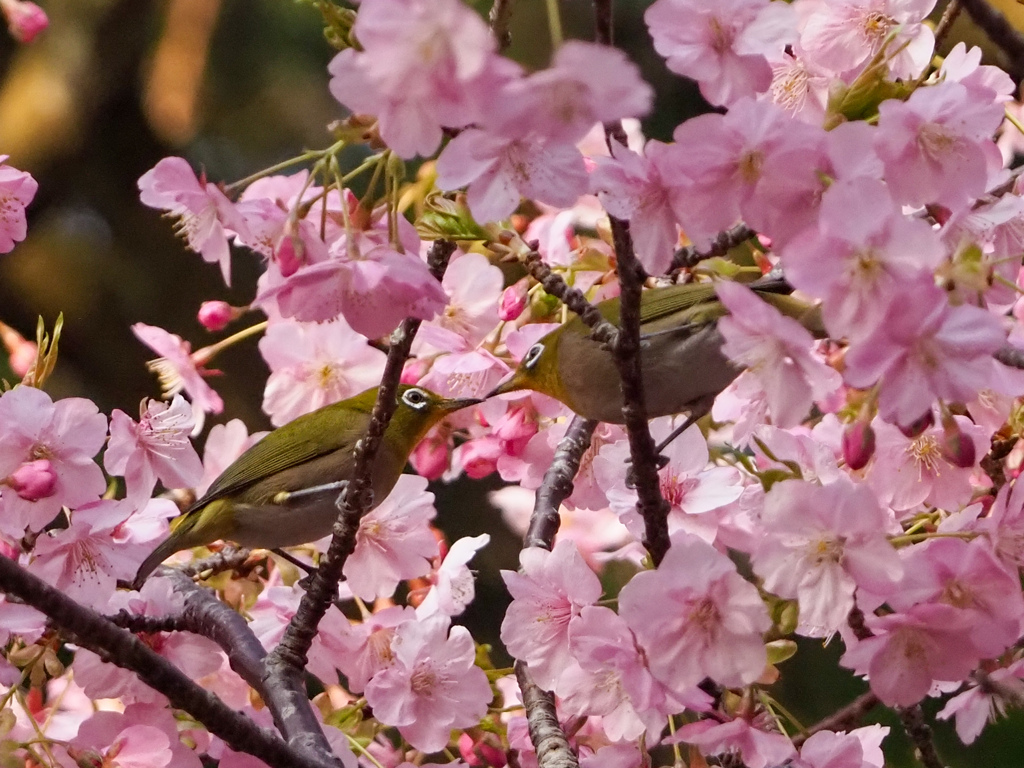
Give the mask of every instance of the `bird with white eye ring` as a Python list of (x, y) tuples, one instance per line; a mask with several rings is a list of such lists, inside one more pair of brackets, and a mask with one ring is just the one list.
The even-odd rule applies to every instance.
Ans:
[[(245, 547), (278, 548), (313, 542), (329, 534), (338, 515), (336, 501), (344, 484), (352, 479), (355, 466), (355, 446), (367, 431), (379, 390), (373, 388), (346, 400), (335, 403), (299, 417), (270, 433), (240, 456), (212, 484), (206, 494), (172, 522), (172, 532), (141, 565), (132, 586), (137, 589), (161, 562), (174, 553), (225, 538)], [(421, 387), (403, 385), (398, 388), (396, 410), (384, 434), (371, 470), (372, 509), (384, 500), (396, 484), (414, 447), (437, 422), (456, 410), (478, 403), (478, 399), (447, 399)]]

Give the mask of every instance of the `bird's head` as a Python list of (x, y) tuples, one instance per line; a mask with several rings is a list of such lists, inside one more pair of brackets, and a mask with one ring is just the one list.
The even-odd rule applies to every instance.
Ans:
[(401, 385), (397, 394), (397, 406), (388, 431), (408, 443), (410, 452), (433, 426), (447, 415), (463, 408), (479, 403), (481, 399), (473, 398), (448, 399), (420, 386)]
[(558, 352), (561, 335), (560, 328), (545, 336), (529, 348), (515, 370), (487, 394), (486, 398), (501, 394), (523, 390), (532, 390), (564, 401), (564, 393), (559, 373)]

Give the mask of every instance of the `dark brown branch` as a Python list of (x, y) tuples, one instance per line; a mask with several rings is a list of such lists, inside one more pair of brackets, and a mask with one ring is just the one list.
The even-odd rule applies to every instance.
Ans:
[(559, 507), (572, 492), (574, 479), (578, 471), (583, 456), (590, 444), (597, 423), (576, 415), (570, 423), (568, 429), (558, 445), (552, 461), (536, 494), (534, 509), (524, 543), (525, 547), (540, 547), (550, 550), (560, 524)]
[(935, 48), (937, 49), (945, 37), (960, 14), (962, 7), (960, 0), (949, 0), (937, 25), (934, 30)]
[(925, 768), (945, 768), (945, 765), (937, 753), (932, 736), (932, 729), (925, 721), (923, 711), (920, 705), (896, 709), (907, 735), (915, 745), (916, 756)]
[(857, 727), (865, 715), (872, 709), (880, 703), (876, 695), (869, 691), (856, 698), (854, 701), (813, 725), (804, 733), (796, 735), (792, 740), (794, 745), (798, 748), (812, 735), (820, 731), (827, 730), (831, 731), (850, 730)]
[(1024, 350), (1010, 345), (1005, 345), (996, 352), (994, 356), (998, 361), (1008, 366), (1019, 369), (1024, 369)]
[[(389, 352), (377, 398), (366, 435), (358, 442), (355, 451), (355, 467), (351, 481), (338, 498), (339, 513), (330, 545), (317, 570), (311, 575), (309, 587), (278, 645), (266, 658), (266, 687), (281, 686), (294, 700), (292, 708), (303, 706), (294, 692), (301, 688), (302, 674), (307, 662), (307, 654), (319, 624), (335, 597), (345, 561), (354, 549), (359, 520), (370, 506), (370, 475), (374, 459), (388, 424), (395, 410), (400, 377), (420, 321), (406, 318), (396, 333)], [(428, 258), (431, 270), (438, 280), (442, 276), (455, 246), (451, 241), (439, 240), (432, 245)]]
[(1008, 72), (1018, 85), (1024, 76), (1024, 37), (1013, 26), (1002, 13), (995, 9), (985, 0), (960, 0), (960, 4), (977, 26), (983, 30), (993, 43), (1003, 50), (1009, 59)]
[(573, 312), (578, 315), (592, 330), (591, 337), (610, 348), (617, 344), (618, 332), (614, 325), (605, 320), (595, 306), (588, 301), (582, 292), (567, 285), (563, 279), (546, 265), (536, 250), (531, 250), (524, 258), (524, 264), (531, 274), (544, 288), (547, 293), (559, 299)]
[(513, 0), (494, 0), (489, 16), (489, 23), (499, 51), (503, 50), (511, 44), (511, 35), (509, 29), (513, 7)]
[(214, 695), (198, 686), (166, 659), (156, 653), (128, 631), (118, 627), (97, 613), (79, 604), (25, 570), (9, 558), (0, 555), (0, 589), (42, 612), (76, 644), (96, 653), (106, 661), (134, 673), (145, 683), (168, 698), (173, 706), (187, 712), (233, 749), (251, 754), (276, 768), (336, 768), (337, 764), (318, 755), (293, 749), (276, 735), (229, 708)]
[(669, 269), (670, 273), (679, 271), (683, 269), (691, 269), (702, 261), (712, 258), (725, 256), (733, 248), (756, 236), (756, 232), (742, 223), (728, 230), (719, 233), (708, 247), (704, 249), (697, 249), (694, 245), (681, 248), (675, 252)]
[(539, 766), (543, 768), (579, 768), (579, 763), (557, 718), (553, 693), (542, 691), (534, 681), (525, 663), (517, 661), (514, 667), (527, 713), (527, 721), (530, 738), (535, 747)]
[(193, 561), (176, 569), (190, 578), (200, 576), (207, 573), (215, 574), (227, 571), (234, 571), (249, 559), (251, 552), (248, 548), (227, 547), (220, 551), (207, 557)]
[(116, 626), (134, 633), (154, 634), (162, 632), (187, 631), (183, 617), (179, 614), (158, 617), (135, 614), (123, 609), (116, 614), (103, 617)]

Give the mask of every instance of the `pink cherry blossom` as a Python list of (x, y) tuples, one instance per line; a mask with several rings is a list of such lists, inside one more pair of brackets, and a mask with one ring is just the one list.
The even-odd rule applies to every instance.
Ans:
[[(419, 256), (409, 252), (402, 253), (388, 245), (375, 244), (370, 238), (344, 237), (337, 242), (328, 260), (302, 266), (287, 278), (278, 277), (276, 282), (268, 281), (260, 291), (254, 303), (261, 306), (276, 306), (281, 315), (305, 322), (324, 322), (342, 315), (354, 330), (369, 338), (378, 338), (392, 332), (405, 317), (432, 319), (448, 302), (443, 290)], [(388, 302), (378, 300), (381, 295), (388, 295)]]
[(670, 549), (656, 570), (639, 572), (621, 591), (619, 597), (620, 614), (632, 630), (647, 655), (652, 673), (676, 695), (682, 695), (707, 676), (726, 686), (743, 686), (760, 677), (767, 661), (761, 634), (771, 625), (767, 611), (755, 587), (740, 576), (731, 561), (699, 538), (681, 532), (672, 536)]
[(744, 764), (750, 768), (768, 768), (784, 763), (794, 754), (795, 750), (790, 740), (784, 734), (768, 732), (755, 727), (745, 719), (741, 717), (722, 723), (708, 719), (682, 726), (672, 738), (676, 741), (683, 741), (698, 746), (703, 753), (716, 755), (739, 753)]
[(649, 274), (656, 275), (667, 271), (679, 241), (675, 212), (671, 201), (672, 189), (682, 181), (670, 169), (673, 148), (660, 142), (650, 141), (645, 146), (642, 156), (618, 144), (613, 144), (613, 158), (598, 158), (597, 166), (590, 179), (591, 190), (597, 194), (602, 204), (611, 215), (630, 221), (635, 251), (637, 256)]
[[(691, 427), (669, 444), (663, 452), (669, 462), (658, 471), (662, 495), (670, 505), (668, 524), (670, 534), (680, 530), (697, 535), (710, 543), (714, 541), (717, 524), (715, 516), (709, 513), (735, 501), (742, 493), (739, 474), (734, 468), (709, 466), (708, 444), (698, 428)], [(638, 540), (644, 536), (644, 523), (637, 509), (637, 493), (627, 488), (625, 468), (630, 456), (628, 441), (623, 439), (602, 446), (595, 460), (595, 477), (607, 495), (609, 506)], [(667, 438), (682, 417), (664, 417), (651, 422), (651, 433), (657, 443)]]
[(967, 87), (972, 98), (985, 99), (1005, 104), (1012, 101), (1016, 88), (1011, 77), (999, 67), (981, 64), (982, 49), (973, 45), (969, 50), (963, 41), (956, 44), (946, 55), (939, 70), (938, 79), (958, 82)]
[(768, 89), (772, 79), (771, 70), (758, 44), (757, 19), (770, 8), (767, 0), (728, 0), (710, 5), (694, 0), (659, 0), (646, 11), (644, 16), (657, 52), (667, 59), (668, 68), (676, 73), (696, 80), (705, 99), (716, 105), (731, 105), (744, 96), (753, 96)]
[(531, 546), (520, 553), (521, 573), (502, 571), (502, 576), (513, 600), (506, 613), (501, 629), (501, 639), (511, 655), (527, 663), (537, 683), (546, 690), (555, 689), (561, 676), (571, 665), (568, 637), (570, 621), (587, 605), (592, 605), (601, 595), (601, 586), (597, 577), (584, 561), (574, 543), (567, 539), (558, 540), (552, 552)]
[(570, 621), (569, 630), (570, 651), (578, 665), (566, 671), (560, 680), (559, 691), (563, 710), (574, 715), (598, 715), (602, 717), (602, 726), (611, 741), (634, 740), (646, 732), (652, 738), (658, 738), (665, 723), (666, 696), (662, 686), (653, 677), (631, 631), (620, 617), (606, 607), (585, 606), (579, 615)]
[(193, 488), (202, 476), (202, 464), (189, 438), (194, 426), (191, 406), (178, 393), (170, 403), (143, 400), (140, 409), (140, 419), (137, 423), (121, 410), (112, 411), (109, 444), (104, 456), (104, 465), (109, 473), (125, 476), (129, 498), (139, 503), (148, 498), (158, 479), (168, 488)]
[(345, 562), (343, 573), (353, 593), (365, 600), (391, 596), (400, 581), (425, 575), (430, 572), (430, 559), (438, 555), (438, 543), (430, 528), (430, 522), (436, 515), (433, 494), (426, 491), (428, 480), (414, 475), (402, 475), (389, 495), (384, 501), (360, 520), (354, 551)]
[(953, 307), (949, 305), (943, 292), (932, 283), (929, 277), (907, 286), (899, 300), (891, 303), (883, 320), (867, 337), (852, 344), (846, 356), (845, 379), (853, 387), (868, 388), (881, 381), (879, 408), (882, 418), (905, 426), (912, 423), (930, 409), (935, 397), (955, 402), (971, 401), (981, 389), (992, 387), (1002, 366), (991, 357), (1003, 342), (1006, 335), (997, 317), (982, 309), (965, 305)]
[(432, 585), (420, 604), (416, 608), (417, 617), (422, 618), (438, 613), (453, 617), (461, 614), (472, 601), (475, 595), (474, 574), (468, 567), (469, 562), (477, 552), (489, 543), (490, 536), (485, 534), (475, 537), (467, 537), (461, 538), (453, 543), (439, 566), (430, 577)]
[(621, 50), (608, 46), (576, 40), (568, 40), (556, 50), (550, 66), (527, 77), (510, 81), (485, 116), (484, 122), (499, 133), (511, 136), (522, 136), (529, 130), (559, 143), (577, 143), (597, 124), (610, 123), (626, 118), (645, 116), (650, 110), (653, 99), (653, 90), (640, 76), (639, 68), (629, 60)]
[(808, 229), (782, 250), (782, 258), (787, 277), (798, 288), (824, 300), (823, 315), (830, 331), (836, 337), (863, 337), (881, 322), (888, 307), (911, 286), (914, 279), (938, 266), (945, 253), (939, 238), (925, 222), (904, 217), (892, 199), (887, 187), (875, 178), (861, 177), (831, 186), (822, 199), (820, 220), (817, 227)]
[(503, 290), (503, 277), (500, 269), (492, 264), (483, 254), (469, 253), (454, 259), (446, 271), (442, 281), (442, 286), (449, 297), (447, 305), (436, 318), (421, 326), (418, 339), (425, 337), (430, 341), (429, 333), (432, 327), (437, 327), (455, 334), (454, 348), (434, 344), (430, 345), (450, 351), (467, 351), (474, 348), (498, 326), (497, 301)]
[(205, 381), (203, 377), (212, 373), (203, 367), (206, 362), (201, 352), (192, 353), (190, 343), (178, 336), (158, 327), (137, 323), (131, 327), (136, 337), (160, 356), (148, 362), (147, 367), (157, 375), (165, 397), (171, 397), (183, 391), (190, 396), (195, 422), (192, 435), (199, 434), (205, 422), (205, 413), (220, 413), (223, 409), (223, 402), (220, 397)]
[(202, 255), (205, 261), (219, 264), (225, 283), (230, 285), (230, 250), (228, 241), (229, 235), (236, 234), (244, 240), (249, 236), (244, 218), (218, 187), (202, 178), (198, 179), (187, 162), (183, 158), (169, 157), (163, 159), (139, 179), (140, 199), (147, 206), (168, 211), (179, 220), (179, 231), (186, 239), (190, 248)]
[(42, 635), (47, 626), (48, 619), (43, 613), (29, 606), (19, 603), (10, 602), (4, 594), (0, 598), (0, 643), (7, 644), (12, 635), (20, 637), (27, 643), (32, 643)]
[(839, 374), (812, 355), (813, 337), (797, 320), (782, 315), (778, 310), (756, 297), (751, 290), (734, 281), (720, 281), (716, 286), (718, 296), (731, 313), (720, 320), (718, 326), (725, 341), (723, 352), (732, 360), (756, 376), (764, 390), (774, 423), (783, 428), (793, 426), (803, 420), (813, 401), (822, 398), (837, 388), (841, 380)]
[(207, 436), (204, 448), (202, 477), (196, 486), (196, 494), (203, 495), (215, 479), (246, 450), (264, 436), (267, 432), (256, 432), (250, 436), (244, 423), (238, 419), (233, 419), (225, 424), (218, 424), (213, 426)]
[(58, 514), (62, 506), (74, 507), (97, 499), (106, 488), (102, 471), (92, 459), (102, 447), (106, 434), (106, 419), (91, 401), (80, 398), (68, 398), (54, 403), (46, 393), (33, 387), (19, 386), (0, 395), (0, 479), (6, 478), (27, 462), (46, 459), (54, 476), (53, 492), (34, 501), (22, 497), (13, 489), (0, 486), (0, 531), (15, 540), (20, 539), (27, 530), (40, 531)]
[(117, 579), (131, 579), (146, 553), (144, 547), (136, 543), (122, 540), (116, 534), (118, 529), (135, 510), (130, 502), (104, 500), (81, 506), (73, 514), (69, 527), (51, 532), (37, 540), (29, 570), (73, 599), (98, 610), (103, 610), (114, 592)]
[(765, 535), (753, 556), (753, 568), (764, 580), (764, 588), (782, 597), (799, 600), (800, 633), (825, 638), (844, 625), (854, 604), (854, 594), (858, 585), (883, 598), (891, 592), (903, 574), (903, 564), (884, 534), (894, 522), (866, 486), (841, 478), (830, 484), (821, 486), (800, 480), (788, 480), (775, 483), (767, 494), (762, 518)]
[(808, 0), (800, 4), (801, 24), (801, 44), (817, 63), (838, 73), (850, 71), (863, 64), (885, 47), (890, 70), (896, 78), (914, 78), (930, 63), (934, 42), (932, 29), (922, 23), (935, 4), (935, 0)]
[(340, 670), (347, 678), (349, 691), (360, 694), (372, 678), (395, 662), (395, 654), (392, 644), (397, 628), (402, 624), (417, 621), (414, 608), (401, 606), (392, 606), (374, 612), (359, 623), (352, 625), (344, 618), (344, 625), (332, 619), (327, 623), (336, 627), (329, 645), (325, 642), (326, 657), (319, 660), (320, 653), (312, 652), (311, 663), (327, 664)]
[(904, 556), (905, 576), (889, 603), (897, 610), (908, 610), (922, 602), (952, 606), (964, 620), (964, 631), (980, 656), (989, 658), (998, 656), (1019, 637), (1021, 621), (1024, 616), (1024, 598), (1016, 570), (1010, 572), (997, 560), (988, 541), (982, 537), (969, 542), (960, 539), (951, 538), (931, 540), (908, 549)]
[(843, 734), (826, 730), (813, 733), (801, 746), (799, 758), (793, 762), (794, 768), (884, 768), (885, 762), (881, 746), (881, 742), (889, 732), (889, 728), (878, 725), (870, 725)]
[(978, 663), (979, 655), (971, 642), (965, 642), (965, 633), (971, 622), (949, 605), (924, 604), (904, 613), (894, 613), (879, 617), (868, 615), (864, 621), (873, 636), (855, 642), (842, 657), (841, 664), (860, 674), (867, 674), (873, 692), (886, 704), (892, 706), (910, 706), (919, 702), (927, 695), (934, 681), (956, 681), (964, 679)]
[[(202, 763), (198, 754), (181, 741), (172, 709), (150, 704), (129, 704), (123, 712), (102, 710), (90, 714), (89, 718), (80, 725), (75, 736), (68, 744), (68, 753), (87, 751), (106, 752), (113, 765), (121, 765), (120, 758), (132, 755), (140, 756), (145, 760), (154, 759), (154, 754), (145, 754), (151, 739), (153, 746), (159, 747), (158, 752), (166, 752), (167, 763), (152, 762), (153, 767), (164, 764), (184, 768), (201, 768)], [(113, 755), (115, 743), (124, 741), (119, 752)], [(149, 768), (150, 762), (134, 763), (141, 768)], [(145, 738), (140, 740), (138, 729), (146, 729)]]
[(957, 735), (964, 744), (971, 744), (977, 739), (987, 723), (1005, 715), (1008, 707), (1020, 701), (1024, 693), (1024, 659), (1013, 662), (1007, 667), (1000, 668), (985, 674), (989, 684), (972, 684), (966, 690), (951, 698), (936, 716), (944, 721), (954, 716)]
[(428, 373), (418, 383), (445, 397), (464, 398), (482, 397), (494, 387), (509, 371), (507, 364), (486, 349), (480, 348), (468, 352), (443, 355), (436, 358)]
[[(25, 214), (25, 208), (32, 200), (38, 188), (38, 184), (29, 173), (20, 171), (6, 163), (9, 155), (0, 155), (0, 253), (10, 252), (16, 243), (24, 240), (27, 233), (27, 224)], [(19, 2), (15, 7), (27, 6), (32, 4)]]
[(302, 323), (287, 319), (272, 321), (259, 344), (261, 354), (271, 370), (264, 393), (263, 410), (271, 416), (271, 423), (278, 426), (324, 406), (353, 396), (379, 384), (387, 355), (368, 345), (365, 338), (356, 333), (342, 317), (328, 323)]
[(376, 674), (366, 686), (365, 695), (377, 718), (385, 724), (397, 726), (401, 734), (412, 746), (425, 752), (436, 752), (447, 746), (452, 728), (465, 728), (478, 724), (493, 696), (485, 672), (475, 665), (475, 646), (468, 630), (461, 626), (449, 627), (449, 618), (439, 614), (425, 619), (403, 623), (397, 629), (392, 644), (394, 663)]
[(897, 201), (909, 205), (940, 204), (954, 210), (962, 207), (985, 191), (988, 175), (987, 158), (995, 150), (990, 137), (999, 126), (1003, 113), (1003, 107), (983, 95), (973, 94), (961, 83), (947, 81), (936, 85), (919, 88), (905, 101), (891, 99), (880, 103), (876, 148), (885, 165), (886, 179)]
[(578, 149), (570, 143), (555, 141), (541, 134), (532, 134), (510, 137), (471, 127), (461, 133), (447, 145), (437, 161), (437, 185), (445, 191), (468, 186), (467, 201), (474, 218), (481, 223), (504, 220), (517, 209), (521, 196), (562, 208), (572, 206), (587, 187), (587, 173), (583, 158)]
[[(912, 440), (895, 427), (877, 419), (872, 423), (876, 436), (875, 459), (867, 471), (867, 481), (881, 500), (899, 513), (914, 509), (922, 502), (954, 511), (970, 501), (974, 488), (972, 481), (972, 467), (962, 468), (953, 465), (943, 451), (943, 430), (941, 426), (930, 427)], [(986, 433), (965, 417), (955, 416), (955, 422), (973, 443), (979, 457), (985, 454), (989, 442)]]
[(442, 126), (461, 127), (476, 119), (479, 106), (495, 83), (497, 69), (504, 75), (506, 70), (495, 61), (493, 36), (479, 15), (458, 0), (439, 2), (416, 0), (369, 0), (361, 4), (353, 31), (363, 50), (351, 48), (339, 53), (329, 65), (331, 94), (354, 112), (376, 114), (382, 139), (402, 158), (433, 154), (442, 139)]

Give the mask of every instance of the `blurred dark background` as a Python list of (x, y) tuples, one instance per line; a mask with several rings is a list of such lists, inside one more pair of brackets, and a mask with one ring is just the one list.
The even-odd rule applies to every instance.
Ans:
[[(48, 388), (54, 397), (85, 396), (106, 412), (118, 407), (133, 415), (142, 396), (159, 396), (158, 386), (144, 364), (151, 355), (128, 330), (134, 321), (158, 325), (191, 340), (194, 349), (217, 340), (194, 319), (200, 302), (214, 298), (244, 305), (251, 300), (259, 267), (256, 257), (240, 252), (233, 260), (233, 288), (225, 289), (217, 269), (186, 249), (160, 214), (139, 204), (136, 180), (166, 155), (181, 155), (214, 180), (232, 181), (329, 141), (325, 126), (344, 113), (328, 92), (326, 65), (334, 53), (323, 38), (321, 16), (311, 5), (285, 0), (41, 0), (52, 26), (29, 47), (0, 36), (0, 154), (10, 154), (10, 164), (33, 173), (41, 188), (29, 211), (29, 238), (0, 258), (0, 319), (31, 338), (39, 315), (51, 326), (59, 311), (65, 316), (59, 366)], [(477, 599), (465, 619), (480, 640), (498, 645), (497, 630), (507, 599), (497, 570), (516, 567), (519, 543), (487, 503), (486, 493), (497, 481), (437, 488), (441, 523), (451, 539), (489, 531), (493, 544), (474, 560), (480, 574)], [(647, 136), (667, 140), (680, 120), (708, 109), (692, 84), (667, 72), (653, 51), (641, 16), (648, 2), (618, 2), (615, 36), (657, 90), (656, 111), (643, 123)], [(837, 641), (826, 647), (808, 641), (784, 668), (776, 695), (807, 725), (864, 691), (865, 686), (835, 667), (842, 648)], [(251, 339), (218, 356), (215, 366), (226, 374), (213, 383), (225, 400), (225, 412), (207, 423), (242, 418), (252, 431), (270, 427), (259, 407), (267, 371)], [(970, 750), (960, 745), (948, 727), (939, 726), (939, 746), (951, 768), (1024, 765), (1024, 719), (1018, 716), (991, 728)], [(551, 55), (543, 1), (515, 0), (510, 56), (533, 68), (543, 66)], [(566, 37), (592, 38), (591, 8), (587, 3), (565, 2), (562, 9)], [(962, 39), (985, 48), (987, 61), (998, 64), (1000, 53), (961, 15), (944, 47)], [(912, 765), (908, 743), (893, 720), (893, 734), (886, 742), (893, 766)], [(1024, 27), (1024, 8), (1010, 0), (995, 3)], [(0, 377), (11, 378), (4, 355), (0, 355)], [(508, 661), (499, 647), (495, 661)]]

